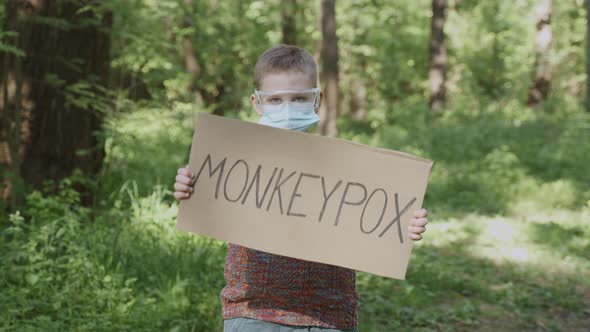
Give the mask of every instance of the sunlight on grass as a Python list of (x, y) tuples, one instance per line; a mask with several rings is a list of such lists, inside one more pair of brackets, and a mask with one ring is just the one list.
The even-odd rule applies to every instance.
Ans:
[[(584, 185), (586, 161), (577, 144), (557, 145), (542, 140), (546, 128), (557, 131), (562, 127), (542, 121), (521, 124), (517, 130), (499, 120), (479, 118), (457, 126), (452, 124), (433, 130), (439, 148), (431, 151), (426, 138), (416, 138), (394, 125), (378, 133), (363, 132), (365, 124), (354, 124), (349, 134), (363, 142), (414, 153), (436, 161), (424, 205), (430, 211), (428, 229), (423, 240), (415, 244), (405, 281), (357, 272), (357, 288), (360, 294), (359, 323), (360, 331), (453, 331), (482, 330), (495, 331), (552, 330), (575, 330), (586, 323), (588, 315), (590, 280), (590, 190)], [(6, 315), (7, 326), (18, 324), (23, 327), (48, 326), (55, 330), (78, 325), (93, 331), (95, 322), (107, 321), (120, 329), (218, 331), (222, 324), (219, 294), (224, 284), (226, 242), (176, 230), (177, 203), (171, 194), (175, 171), (187, 162), (195, 112), (189, 104), (175, 104), (169, 110), (162, 106), (136, 105), (137, 109), (108, 119), (107, 157), (105, 167), (98, 181), (101, 191), (99, 207), (95, 212), (79, 206), (78, 195), (67, 185), (47, 194), (35, 192), (28, 197), (26, 216), (14, 215), (3, 244), (10, 268), (0, 266), (0, 286), (6, 287), (6, 301), (16, 310)], [(85, 308), (85, 313), (73, 314), (72, 308)], [(557, 156), (553, 152), (562, 149), (572, 152)], [(521, 140), (522, 130), (527, 130), (527, 140)], [(539, 157), (538, 147), (549, 149)], [(54, 323), (48, 323), (46, 317), (57, 317)]]
[(452, 218), (445, 220), (433, 220), (429, 225), (429, 230), (424, 241), (430, 245), (441, 247), (452, 245), (467, 247), (470, 253), (478, 257), (486, 258), (499, 263), (505, 262), (535, 266), (552, 273), (582, 274), (590, 278), (590, 228), (587, 223), (590, 218), (590, 208), (577, 212), (564, 210), (533, 214), (525, 218), (521, 217), (504, 217), (500, 216), (490, 217), (474, 215), (469, 215), (461, 219)]
[(189, 147), (192, 140), (194, 119), (197, 112), (191, 104), (175, 103), (170, 110), (159, 107), (138, 106), (137, 110), (112, 117), (105, 123), (107, 132), (105, 166), (103, 170), (103, 191), (108, 194), (116, 191), (121, 184), (130, 181), (135, 181), (139, 193), (145, 194), (156, 185), (162, 185), (169, 186), (173, 183), (177, 168), (186, 165), (188, 158)]

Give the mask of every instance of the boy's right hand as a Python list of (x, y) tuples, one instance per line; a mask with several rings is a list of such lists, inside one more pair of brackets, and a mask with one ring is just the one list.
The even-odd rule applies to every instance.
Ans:
[(187, 199), (193, 191), (194, 179), (194, 174), (189, 170), (188, 165), (184, 168), (179, 168), (177, 172), (176, 181), (174, 185), (175, 192), (174, 193), (174, 197), (179, 200)]

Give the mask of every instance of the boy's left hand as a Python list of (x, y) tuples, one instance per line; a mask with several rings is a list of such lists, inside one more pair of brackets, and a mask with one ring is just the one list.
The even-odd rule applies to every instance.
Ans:
[(414, 211), (414, 218), (412, 219), (408, 228), (409, 232), (409, 238), (415, 241), (418, 241), (422, 239), (422, 233), (426, 231), (426, 227), (425, 227), (428, 222), (427, 216), (429, 212), (423, 208), (422, 209)]

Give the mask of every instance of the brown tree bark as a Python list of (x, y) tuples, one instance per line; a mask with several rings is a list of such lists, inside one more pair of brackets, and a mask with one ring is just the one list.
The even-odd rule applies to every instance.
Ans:
[(123, 68), (117, 68), (111, 70), (110, 75), (110, 79), (109, 86), (115, 89), (120, 90), (126, 91), (129, 99), (134, 100), (151, 99), (152, 97), (149, 91), (148, 87), (143, 80), (140, 74), (128, 71)]
[(432, 8), (431, 35), (429, 53), (429, 106), (432, 112), (442, 111), (445, 105), (446, 83), (447, 59), (447, 52), (445, 42), (444, 26), (446, 17), (446, 0), (432, 0)]
[[(204, 102), (204, 104), (209, 106), (214, 105), (213, 113), (217, 115), (223, 116), (225, 112), (221, 102), (223, 95), (225, 86), (223, 81), (216, 85), (213, 91), (208, 90), (198, 83), (201, 73), (201, 65), (198, 56), (198, 54), (193, 45), (192, 36), (186, 34), (183, 39), (183, 56), (186, 70), (191, 76), (191, 81), (188, 88), (190, 92), (194, 94), (195, 102), (196, 103)], [(193, 20), (193, 0), (184, 0), (185, 6), (185, 22), (183, 23), (183, 27), (188, 28), (195, 24)]]
[(321, 57), (321, 80), (323, 87), (324, 95), (324, 102), (320, 111), (320, 121), (319, 128), (321, 134), (333, 137), (337, 135), (337, 129), (336, 122), (338, 115), (338, 102), (339, 98), (338, 91), (339, 78), (338, 71), (338, 43), (336, 31), (335, 0), (322, 0), (321, 5), (321, 28), (322, 34)]
[[(194, 94), (195, 102), (198, 103), (200, 99), (200, 94), (196, 91), (195, 84), (200, 75), (201, 71), (201, 67), (198, 60), (193, 46), (192, 39), (190, 35), (185, 35), (183, 38), (183, 55), (185, 67), (187, 71), (191, 76), (191, 80), (187, 89)], [(185, 10), (183, 28), (190, 28), (194, 23), (192, 17), (193, 17), (192, 8), (193, 4), (192, 0), (184, 0), (185, 6)]]
[(282, 0), (281, 7), (281, 13), (282, 19), (281, 23), (282, 33), (282, 40), (283, 44), (292, 45), (297, 45), (296, 25), (297, 0)]
[[(366, 109), (367, 97), (367, 92), (366, 83), (364, 79), (363, 75), (359, 75), (352, 79), (350, 83), (350, 100), (349, 104), (351, 116), (354, 120), (360, 121), (365, 119), (367, 111)], [(365, 59), (359, 59), (359, 65), (361, 72), (365, 72), (367, 68), (367, 64)]]
[(586, 111), (590, 113), (590, 0), (586, 0), (586, 15), (587, 19), (586, 28)]
[(351, 83), (351, 87), (350, 106), (352, 118), (357, 121), (364, 120), (366, 116), (366, 103), (367, 93), (365, 85), (361, 80), (357, 79), (353, 79)]
[[(14, 194), (20, 192), (20, 161), (22, 158), (22, 149), (20, 149), (22, 113), (20, 109), (22, 96), (20, 92), (22, 89), (17, 89), (22, 78), (21, 67), (18, 55), (6, 53), (0, 53), (1, 64), (0, 77), (0, 184), (0, 203), (8, 204), (14, 206), (18, 201), (18, 195)], [(17, 16), (17, 3), (14, 1), (7, 1), (4, 5), (5, 19), (3, 30), (13, 32), (17, 31), (18, 26), (16, 18)], [(14, 38), (10, 38), (7, 42), (14, 44)], [(0, 209), (0, 213), (4, 213), (3, 209)]]
[[(4, 201), (10, 199), (13, 204), (17, 203), (19, 192), (15, 186), (21, 180), (34, 187), (40, 187), (45, 179), (59, 180), (70, 175), (76, 168), (91, 176), (99, 173), (104, 155), (104, 146), (96, 133), (102, 128), (102, 114), (97, 111), (80, 107), (68, 102), (65, 91), (67, 87), (82, 80), (91, 82), (97, 86), (107, 86), (110, 64), (110, 27), (112, 23), (112, 14), (108, 12), (101, 15), (88, 11), (76, 13), (85, 4), (65, 0), (57, 1), (5, 0), (6, 17), (4, 31), (16, 31), (18, 36), (8, 41), (24, 52), (26, 56), (20, 56), (10, 53), (0, 53), (1, 74), (0, 79), (0, 148), (3, 152), (0, 159), (2, 171), (2, 197)], [(83, 197), (85, 204), (90, 202), (90, 193), (85, 190)], [(47, 77), (57, 77), (51, 84)], [(101, 91), (93, 89), (94, 93), (101, 95)]]
[[(367, 111), (366, 109), (367, 97), (367, 82), (365, 76), (367, 69), (367, 60), (365, 55), (361, 54), (353, 54), (352, 56), (356, 74), (351, 73), (351, 79), (349, 79), (349, 84), (348, 89), (350, 90), (348, 94), (349, 102), (348, 106), (351, 117), (357, 121), (365, 120)], [(367, 38), (367, 34), (365, 30), (361, 30), (360, 24), (358, 15), (354, 19), (352, 22), (352, 27), (355, 31), (359, 31), (355, 40), (363, 40)], [(340, 109), (341, 113), (344, 110)]]
[(547, 99), (550, 89), (551, 77), (550, 49), (552, 41), (551, 18), (551, 0), (538, 0), (536, 11), (536, 27), (535, 54), (534, 75), (531, 87), (529, 89), (527, 105), (533, 107)]

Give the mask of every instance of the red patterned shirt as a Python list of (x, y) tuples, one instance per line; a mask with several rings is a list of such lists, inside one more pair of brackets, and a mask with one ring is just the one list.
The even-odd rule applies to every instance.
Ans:
[(341, 267), (292, 258), (260, 251), (229, 243), (224, 274), (226, 285), (221, 292), (223, 318), (244, 317), (289, 325), (306, 326), (315, 326), (340, 329), (351, 329), (357, 326), (357, 308), (358, 296), (355, 283), (355, 271)]

